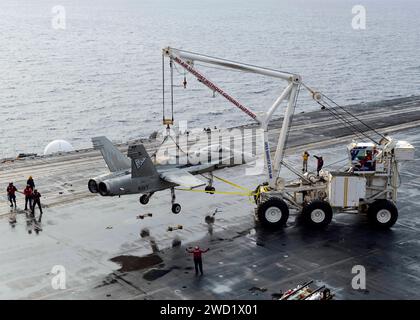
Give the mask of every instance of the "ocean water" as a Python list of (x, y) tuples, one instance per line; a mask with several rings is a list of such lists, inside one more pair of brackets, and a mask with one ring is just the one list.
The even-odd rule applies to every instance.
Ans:
[[(91, 147), (90, 137), (106, 134), (113, 141), (124, 141), (147, 136), (155, 130), (161, 129), (162, 103), (161, 48), (170, 46), (301, 74), (305, 83), (327, 94), (341, 104), (361, 103), (420, 94), (420, 0), (365, 0), (361, 1), (339, 0), (210, 0), (36, 0), (0, 0), (0, 157), (13, 156), (20, 152), (40, 152), (53, 139), (69, 140), (75, 148)], [(191, 76), (187, 76), (187, 90), (182, 87), (183, 73), (180, 69), (175, 71), (175, 121), (187, 120), (189, 127), (219, 126), (227, 127), (247, 122), (248, 118), (219, 96), (215, 97)], [(277, 97), (284, 85), (281, 80), (211, 68), (197, 64), (197, 68), (246, 105), (257, 111), (264, 111)], [(352, 25), (352, 7), (357, 4), (364, 5), (367, 13), (366, 30), (353, 30)], [(66, 29), (52, 28), (52, 8), (58, 5), (65, 7)], [(304, 91), (299, 95), (298, 112), (317, 108)]]

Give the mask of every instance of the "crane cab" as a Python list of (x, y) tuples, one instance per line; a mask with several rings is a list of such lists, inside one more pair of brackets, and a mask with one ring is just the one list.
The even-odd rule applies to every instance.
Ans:
[(358, 142), (360, 143), (353, 142), (347, 147), (350, 164), (352, 169), (353, 173), (374, 173), (376, 170), (376, 156), (378, 153), (378, 147), (375, 143)]

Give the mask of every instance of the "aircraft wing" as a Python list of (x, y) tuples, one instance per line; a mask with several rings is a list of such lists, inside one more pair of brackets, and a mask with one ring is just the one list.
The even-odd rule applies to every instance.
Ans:
[(215, 162), (211, 162), (197, 165), (193, 165), (184, 169), (185, 170), (194, 175), (199, 174), (215, 171), (222, 168), (229, 167), (233, 166), (234, 165), (226, 164), (220, 164), (219, 161), (213, 161)]
[(160, 172), (160, 176), (163, 180), (182, 186), (190, 188), (194, 188), (202, 186), (206, 184), (206, 183), (199, 179), (194, 176), (187, 171), (182, 169), (173, 169), (175, 170), (171, 170)]

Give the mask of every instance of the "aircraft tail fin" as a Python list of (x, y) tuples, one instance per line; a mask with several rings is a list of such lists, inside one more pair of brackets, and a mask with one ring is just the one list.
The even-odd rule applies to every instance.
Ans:
[(131, 170), (133, 178), (138, 177), (152, 176), (159, 175), (154, 165), (143, 144), (139, 144), (137, 145), (133, 145), (129, 146), (128, 151), (128, 157), (131, 158), (131, 166), (132, 170)]
[(113, 145), (111, 141), (104, 136), (96, 137), (92, 138), (93, 148), (100, 151), (108, 167), (111, 172), (126, 170), (130, 169), (130, 160), (123, 154)]

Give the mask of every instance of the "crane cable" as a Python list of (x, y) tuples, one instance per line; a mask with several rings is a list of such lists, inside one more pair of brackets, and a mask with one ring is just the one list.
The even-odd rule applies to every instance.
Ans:
[(341, 159), (336, 161), (323, 166), (323, 168), (331, 167), (332, 166), (338, 163), (343, 162), (349, 159), (348, 158), (348, 157)]
[[(316, 103), (322, 107), (324, 109), (325, 109), (332, 114), (334, 118), (345, 125), (354, 135), (360, 139), (360, 134), (362, 135), (376, 144), (380, 144), (379, 143), (369, 136), (363, 131), (356, 126), (355, 125), (355, 124), (347, 119), (326, 101), (322, 101), (324, 102), (322, 104), (318, 99), (314, 99)], [(301, 84), (310, 92), (311, 92), (313, 95), (317, 93), (309, 87), (303, 83)]]
[[(172, 136), (168, 134), (169, 135), (166, 135), (162, 141), (157, 147), (154, 153), (150, 155), (150, 159), (151, 158), (157, 157), (156, 156), (160, 148), (167, 140), (169, 138), (173, 141), (176, 147), (176, 149), (180, 150), (182, 153), (188, 156), (188, 153), (184, 151)], [(187, 148), (188, 150), (188, 145)], [(156, 161), (156, 158), (155, 159)]]
[(325, 104), (318, 102), (320, 101), (315, 101), (330, 113), (339, 121), (345, 125), (357, 138), (362, 140), (366, 138), (369, 140), (374, 141), (372, 142), (377, 143), (376, 141), (362, 131), (356, 126), (351, 122), (349, 121), (342, 115), (336, 110), (329, 105), (328, 104), (328, 108)]
[[(378, 135), (382, 138), (386, 139), (386, 137), (370, 126), (358, 117), (352, 113), (341, 106), (332, 99), (322, 93), (318, 93), (323, 97), (324, 97), (337, 107), (332, 107), (328, 101), (322, 100), (324, 102), (322, 103), (317, 99), (313, 99), (325, 109), (327, 109), (331, 114), (335, 113), (334, 117), (338, 120), (341, 119), (340, 121), (346, 125), (355, 135), (359, 137), (354, 130), (358, 132), (376, 144), (380, 144), (370, 136), (368, 136), (365, 132), (372, 131)], [(359, 128), (354, 124), (354, 120), (358, 121), (360, 123), (365, 126), (369, 130), (363, 130)], [(302, 83), (305, 88), (314, 95), (317, 93), (308, 86), (306, 84)], [(343, 111), (354, 119), (350, 120), (338, 111), (338, 109)], [(350, 127), (354, 128), (353, 131)]]
[[(355, 126), (352, 122), (347, 120), (344, 116), (337, 111), (336, 108), (331, 107), (326, 101), (322, 101), (325, 103), (320, 103), (321, 98), (315, 98), (315, 95), (318, 94), (322, 96), (322, 94), (312, 89), (304, 83), (301, 84), (312, 94), (312, 95), (315, 102), (322, 107), (321, 110), (325, 109), (331, 113), (335, 119), (344, 124), (356, 137), (360, 138), (360, 136), (358, 132), (362, 133), (362, 131)], [(327, 103), (328, 107), (325, 105)]]
[(163, 125), (167, 124), (167, 126), (168, 130), (169, 128), (170, 123), (172, 125), (174, 121), (174, 94), (173, 87), (174, 89), (173, 78), (173, 62), (171, 57), (169, 64), (170, 64), (170, 89), (171, 101), (170, 99), (171, 107), (171, 118), (166, 119), (165, 112), (165, 61), (165, 57), (166, 56), (162, 55), (162, 105)]
[(174, 120), (174, 114), (173, 110), (174, 104), (174, 94), (173, 90), (174, 86), (173, 81), (173, 61), (174, 60), (170, 59), (170, 65), (171, 83), (171, 115), (172, 123)]
[(359, 129), (352, 123), (345, 119), (344, 116), (339, 113), (335, 110), (330, 105), (326, 106), (325, 104), (318, 101), (315, 102), (318, 104), (324, 109), (331, 113), (333, 117), (337, 120), (342, 123), (358, 138), (362, 140), (365, 138), (361, 137), (362, 136), (370, 140), (376, 144), (378, 144), (376, 141)]
[[(330, 108), (330, 109), (334, 109), (336, 113), (343, 117), (347, 122), (357, 129), (359, 133), (364, 133), (364, 136), (367, 136), (366, 132), (368, 132), (373, 131), (379, 135), (383, 138), (385, 137), (379, 133), (360, 119), (348, 111), (346, 110), (330, 99), (328, 98), (331, 102), (335, 104), (337, 107), (335, 107), (331, 106), (328, 102), (326, 102)], [(338, 109), (341, 109), (355, 119), (356, 120), (345, 118), (345, 115), (339, 113)], [(356, 126), (353, 121), (357, 121), (369, 129), (367, 130), (363, 130)], [(371, 135), (369, 135), (368, 139), (375, 142), (376, 144), (380, 144), (375, 140), (373, 139)]]
[(165, 58), (163, 54), (162, 56), (162, 113), (163, 119), (162, 117), (163, 123), (165, 120)]
[(324, 94), (321, 94), (339, 108), (341, 109), (352, 117), (358, 121), (366, 127), (371, 131), (372, 131), (378, 135), (382, 138), (386, 139), (386, 136), (382, 134), (366, 123), (346, 109), (335, 102), (335, 101)]

